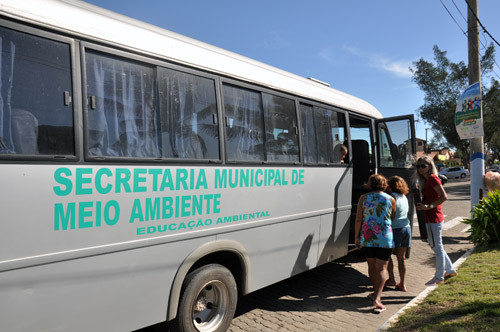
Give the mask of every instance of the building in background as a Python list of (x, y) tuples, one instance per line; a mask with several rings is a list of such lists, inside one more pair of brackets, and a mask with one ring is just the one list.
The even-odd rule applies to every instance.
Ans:
[(428, 156), (432, 158), (436, 164), (442, 164), (442, 167), (446, 167), (462, 165), (462, 161), (461, 158), (455, 158), (455, 152), (448, 148), (438, 149), (431, 149), (428, 145), (426, 140), (418, 138), (416, 138), (416, 151), (417, 159), (423, 156)]

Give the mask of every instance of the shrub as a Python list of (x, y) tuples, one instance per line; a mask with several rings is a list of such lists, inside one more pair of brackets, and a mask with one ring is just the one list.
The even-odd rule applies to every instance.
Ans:
[(471, 225), (471, 229), (469, 230), (473, 243), (478, 244), (485, 244), (489, 243), (500, 242), (500, 191), (488, 192), (488, 196), (481, 199), (479, 203), (474, 206), (471, 218), (462, 220), (462, 222)]

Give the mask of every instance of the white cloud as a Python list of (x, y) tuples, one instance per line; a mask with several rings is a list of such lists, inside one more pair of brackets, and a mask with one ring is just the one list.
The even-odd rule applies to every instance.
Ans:
[(412, 62), (406, 61), (394, 61), (391, 59), (379, 55), (371, 56), (371, 65), (376, 68), (385, 71), (392, 73), (399, 77), (411, 77), (412, 74), (409, 68)]
[(345, 50), (349, 53), (358, 56), (363, 56), (363, 55), (360, 50), (354, 47), (346, 45), (343, 46), (344, 50)]
[(411, 61), (395, 60), (389, 58), (380, 54), (376, 54), (364, 53), (357, 48), (348, 45), (344, 45), (344, 50), (353, 55), (363, 58), (368, 62), (370, 66), (379, 70), (385, 71), (393, 74), (399, 77), (405, 77), (407, 78), (413, 76), (409, 68), (411, 65)]

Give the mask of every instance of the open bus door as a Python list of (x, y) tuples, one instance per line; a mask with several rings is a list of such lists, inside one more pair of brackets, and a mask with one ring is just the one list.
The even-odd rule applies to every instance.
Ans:
[[(414, 118), (412, 114), (375, 120), (376, 134), (376, 150), (378, 173), (383, 175), (388, 178), (395, 175), (402, 177), (408, 184), (410, 191), (408, 195), (409, 207), (409, 215), (410, 225), (413, 231), (413, 217), (415, 213), (415, 204), (420, 202), (420, 197), (415, 179), (413, 175), (414, 171), (414, 165), (416, 161), (416, 147)], [(427, 238), (423, 211), (418, 211), (417, 216), (420, 233), (422, 239)]]

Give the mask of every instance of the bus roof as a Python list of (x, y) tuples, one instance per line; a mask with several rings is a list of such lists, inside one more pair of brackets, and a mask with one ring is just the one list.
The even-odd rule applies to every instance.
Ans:
[(6, 16), (89, 39), (129, 49), (144, 54), (162, 58), (193, 67), (290, 93), (301, 97), (319, 101), (376, 118), (382, 118), (381, 113), (373, 106), (364, 100), (331, 88), (312, 80), (301, 77), (240, 55), (193, 39), (78, 0), (44, 0), (42, 4), (39, 0), (0, 0), (0, 13)]

